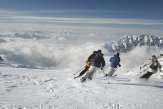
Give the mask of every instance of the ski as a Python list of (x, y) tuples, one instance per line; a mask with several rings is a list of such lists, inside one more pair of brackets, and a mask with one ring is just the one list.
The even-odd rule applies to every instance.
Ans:
[(117, 74), (115, 74), (111, 76), (104, 75), (106, 76), (104, 76), (100, 78), (111, 77), (117, 77)]
[(81, 76), (78, 76), (74, 77), (74, 79), (76, 79), (80, 77)]

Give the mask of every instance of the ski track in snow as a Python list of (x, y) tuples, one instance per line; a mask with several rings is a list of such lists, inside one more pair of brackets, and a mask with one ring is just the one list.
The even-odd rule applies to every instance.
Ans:
[(73, 72), (70, 70), (49, 70), (29, 69), (15, 68), (1, 67), (0, 80), (0, 109), (160, 109), (163, 105), (162, 101), (163, 101), (163, 80), (156, 81), (152, 80), (148, 82), (146, 81), (140, 81), (134, 78), (130, 78), (127, 76), (121, 77), (117, 77), (117, 79), (109, 79), (110, 83), (111, 84), (107, 84), (108, 80), (98, 78), (102, 76), (102, 74), (96, 74), (92, 81), (88, 80), (84, 83), (80, 82), (79, 78), (73, 79)]

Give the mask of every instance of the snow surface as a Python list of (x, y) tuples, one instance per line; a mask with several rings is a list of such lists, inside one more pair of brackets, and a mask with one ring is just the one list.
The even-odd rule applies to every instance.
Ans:
[[(120, 74), (116, 77), (108, 80), (104, 78), (102, 80), (103, 73), (99, 71), (96, 73), (93, 80), (89, 80), (82, 84), (79, 79), (74, 79), (74, 74), (76, 70), (69, 69), (65, 70), (54, 70), (32, 69), (22, 68), (16, 67), (12, 67), (5, 64), (1, 63), (0, 72), (0, 108), (3, 109), (161, 109), (163, 106), (163, 80), (159, 78), (152, 77), (151, 79), (146, 81), (137, 79), (137, 76), (132, 76), (126, 73), (125, 75)], [(109, 80), (110, 84), (107, 84)], [(107, 70), (104, 71), (107, 72)]]

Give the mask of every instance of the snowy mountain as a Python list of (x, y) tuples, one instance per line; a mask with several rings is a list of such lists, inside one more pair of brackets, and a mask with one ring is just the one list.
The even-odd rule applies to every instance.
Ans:
[(163, 37), (158, 37), (151, 35), (145, 34), (147, 35), (137, 35), (125, 36), (120, 39), (121, 40), (116, 41), (112, 41), (108, 42), (105, 44), (105, 48), (110, 52), (127, 52), (131, 50), (137, 46), (154, 46), (159, 48), (163, 48)]

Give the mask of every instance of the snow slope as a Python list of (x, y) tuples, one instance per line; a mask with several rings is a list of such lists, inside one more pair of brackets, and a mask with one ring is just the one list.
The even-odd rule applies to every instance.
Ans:
[(81, 83), (79, 79), (73, 79), (74, 74), (77, 69), (57, 70), (52, 70), (32, 69), (20, 68), (18, 67), (14, 68), (10, 66), (0, 66), (0, 108), (3, 109), (161, 109), (163, 106), (163, 80), (159, 79), (153, 78), (148, 81), (141, 81), (132, 76), (128, 75), (119, 75), (114, 79), (109, 79), (110, 83), (111, 84), (107, 84), (108, 80), (99, 78), (103, 76), (103, 73), (97, 73), (92, 81), (88, 80), (86, 83)]

